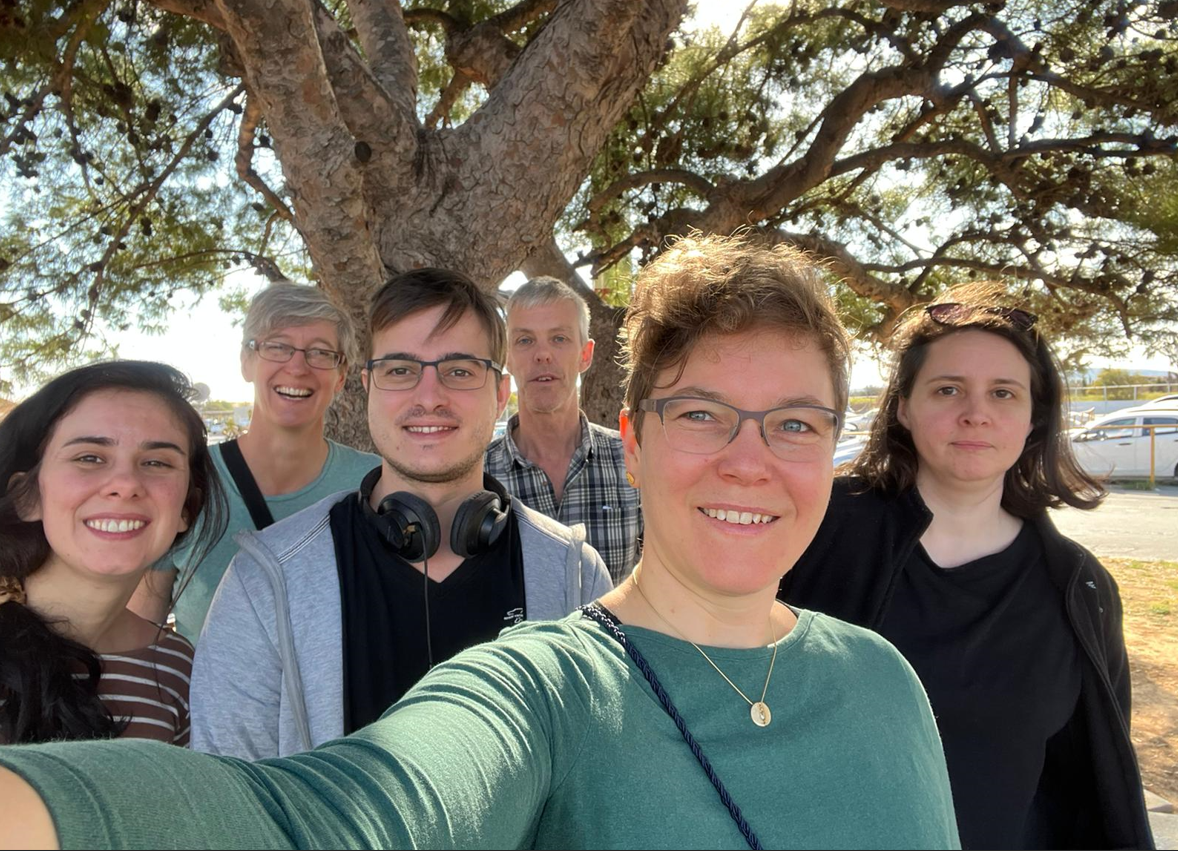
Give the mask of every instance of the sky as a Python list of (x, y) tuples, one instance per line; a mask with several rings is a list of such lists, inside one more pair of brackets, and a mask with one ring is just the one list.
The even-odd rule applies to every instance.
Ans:
[[(156, 360), (172, 364), (184, 372), (194, 381), (208, 385), (211, 399), (246, 403), (253, 398), (252, 386), (241, 378), (239, 358), (241, 335), (240, 318), (222, 312), (215, 295), (179, 308), (173, 316), (170, 329), (165, 335), (146, 335), (136, 330), (110, 334), (110, 339), (118, 344), (120, 358)], [(695, 0), (696, 12), (694, 23), (698, 26), (716, 25), (730, 30), (736, 23), (746, 3), (739, 0)], [(868, 357), (859, 355), (852, 373), (851, 389), (882, 384), (878, 366)], [(251, 295), (265, 286), (265, 280), (249, 271), (232, 273), (226, 284), (244, 289)], [(1094, 366), (1130, 366), (1143, 369), (1170, 369), (1164, 360), (1141, 357), (1133, 359), (1132, 364), (1097, 362)], [(508, 285), (522, 283), (523, 277), (518, 275), (508, 279)]]

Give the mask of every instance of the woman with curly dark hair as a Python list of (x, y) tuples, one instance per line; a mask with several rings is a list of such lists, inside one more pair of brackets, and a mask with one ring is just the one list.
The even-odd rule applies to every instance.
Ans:
[(224, 498), (209, 457), (203, 421), (188, 402), (194, 394), (186, 378), (171, 367), (155, 363), (124, 361), (88, 365), (61, 375), (11, 411), (0, 424), (0, 686), (0, 742), (21, 743), (123, 736), (188, 743), (188, 685), (194, 649), (185, 639), (130, 612), (125, 606), (149, 566), (184, 540), (202, 513), (200, 550), (208, 547), (224, 527)]
[(962, 843), (965, 848), (1151, 847), (1135, 754), (1129, 737), (1130, 685), (1117, 584), (1094, 556), (1056, 530), (1045, 509), (1065, 505), (1087, 510), (1099, 506), (1105, 491), (1075, 464), (1063, 424), (1064, 391), (1058, 365), (1032, 314), (1014, 304), (997, 283), (952, 287), (938, 302), (913, 311), (902, 321), (895, 339), (895, 365), (865, 449), (848, 476), (836, 479), (830, 510), (815, 540), (782, 583), (782, 599), (874, 629), (894, 644), (912, 664), (928, 693), (944, 743)]

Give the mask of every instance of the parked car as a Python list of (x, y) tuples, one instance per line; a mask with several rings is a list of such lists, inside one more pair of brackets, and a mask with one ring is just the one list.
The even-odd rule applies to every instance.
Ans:
[(1151, 476), (1151, 442), (1150, 431), (1154, 432), (1154, 448), (1153, 475), (1178, 478), (1178, 402), (1170, 407), (1148, 405), (1120, 410), (1098, 418), (1084, 428), (1072, 430), (1072, 448), (1079, 463), (1089, 474), (1102, 478), (1141, 478)]
[(1158, 407), (1173, 408), (1178, 407), (1178, 394), (1170, 394), (1161, 396), (1144, 403), (1138, 407)]
[(854, 436), (838, 442), (834, 454), (833, 463), (836, 468), (845, 463), (854, 462), (867, 444), (867, 440), (866, 436)]

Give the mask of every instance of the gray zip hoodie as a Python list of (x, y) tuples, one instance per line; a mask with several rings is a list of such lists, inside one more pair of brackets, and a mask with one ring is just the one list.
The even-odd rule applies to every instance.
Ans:
[[(242, 532), (235, 539), (242, 549), (232, 560), (216, 592), (198, 644), (191, 685), (192, 748), (199, 751), (254, 760), (303, 752), (343, 734), (342, 615), (335, 551), (329, 521), (330, 507), (355, 491), (337, 493), (259, 532)], [(524, 560), (525, 598), (529, 619), (558, 619), (609, 591), (612, 585), (602, 557), (586, 543), (584, 526), (567, 527), (513, 500), (513, 510), (518, 523)]]

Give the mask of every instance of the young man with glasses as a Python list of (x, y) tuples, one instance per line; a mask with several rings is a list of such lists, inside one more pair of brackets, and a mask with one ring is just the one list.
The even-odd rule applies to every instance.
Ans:
[(324, 417), (329, 404), (342, 387), (357, 342), (351, 320), (317, 287), (279, 282), (260, 292), (251, 302), (244, 323), (241, 356), (242, 377), (254, 385), (253, 413), (248, 431), (235, 440), (213, 446), (211, 452), (231, 505), (227, 532), (186, 581), (175, 566), (189, 564), (186, 551), (163, 559), (145, 578), (131, 604), (132, 610), (158, 623), (166, 616), (172, 595), (186, 585), (175, 603), (176, 629), (196, 643), (216, 589), (239, 545), (233, 539), (241, 531), (258, 529), (297, 512), (352, 484), (379, 461), (379, 457), (330, 441), (324, 438)]
[(246, 536), (217, 593), (197, 655), (192, 684), (193, 746), (198, 750), (253, 759), (302, 752), (374, 721), (431, 667), (467, 647), (495, 638), (502, 629), (523, 620), (559, 618), (611, 588), (605, 565), (580, 528), (569, 529), (515, 501), (483, 469), (483, 453), (510, 390), (503, 372), (505, 331), (495, 302), (465, 276), (435, 268), (395, 275), (375, 296), (370, 315), (372, 354), (362, 375), (368, 398), (369, 427), (382, 462), (347, 492), (331, 496), (260, 533)]
[(506, 306), (508, 337), (507, 366), (517, 385), (519, 411), (509, 422), (506, 433), (493, 441), (486, 451), (487, 470), (525, 504), (567, 525), (585, 524), (590, 542), (601, 553), (617, 585), (637, 563), (642, 524), (639, 492), (626, 482), (621, 438), (617, 430), (590, 422), (579, 406), (578, 377), (591, 367), (595, 342), (589, 338), (589, 309), (583, 298), (567, 285), (551, 276), (531, 279), (512, 294)]

